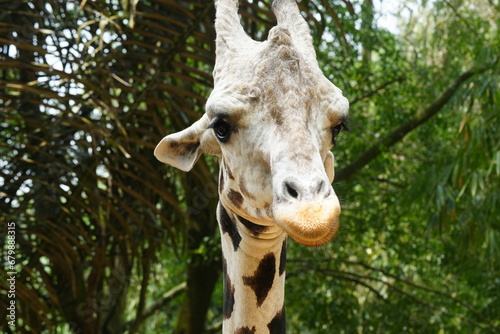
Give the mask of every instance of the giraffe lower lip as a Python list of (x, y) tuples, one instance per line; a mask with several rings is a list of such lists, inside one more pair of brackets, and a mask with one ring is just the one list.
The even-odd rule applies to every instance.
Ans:
[(300, 224), (296, 224), (293, 222), (288, 222), (287, 225), (288, 228), (284, 228), (288, 235), (297, 242), (304, 245), (309, 246), (319, 246), (324, 244), (331, 240), (336, 233), (338, 229), (339, 223), (338, 224), (338, 218), (333, 220), (325, 222), (323, 227), (314, 230), (306, 231), (303, 226), (307, 227), (308, 223), (301, 222)]
[(335, 197), (322, 202), (308, 202), (282, 205), (278, 205), (273, 209), (274, 217), (276, 224), (285, 230), (290, 237), (299, 243), (309, 246), (319, 246), (329, 241), (337, 232), (339, 225), (340, 206), (337, 198)]

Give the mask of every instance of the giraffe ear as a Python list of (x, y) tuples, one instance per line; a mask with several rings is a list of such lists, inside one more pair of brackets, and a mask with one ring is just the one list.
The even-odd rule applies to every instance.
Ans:
[(326, 173), (331, 184), (333, 182), (334, 178), (334, 157), (332, 152), (330, 151), (329, 151), (324, 161), (324, 165)]
[(213, 155), (220, 155), (220, 149), (211, 129), (207, 129), (209, 122), (208, 118), (205, 113), (202, 117), (188, 128), (179, 132), (171, 134), (163, 138), (158, 144), (155, 149), (154, 154), (157, 159), (164, 163), (185, 171), (191, 170), (202, 153), (207, 153)]

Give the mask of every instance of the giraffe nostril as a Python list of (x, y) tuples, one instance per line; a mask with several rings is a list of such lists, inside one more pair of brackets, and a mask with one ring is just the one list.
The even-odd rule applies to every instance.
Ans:
[(321, 193), (325, 183), (322, 179), (316, 189), (316, 194), (319, 195)]
[(330, 195), (331, 191), (331, 187), (328, 187), (327, 179), (315, 178), (303, 178), (303, 179), (294, 176), (288, 177), (282, 181), (281, 195), (281, 199), (292, 202), (301, 201), (311, 201), (322, 200)]
[(292, 197), (296, 199), (297, 197), (298, 199), (298, 193), (296, 189), (288, 182), (285, 183), (287, 193)]

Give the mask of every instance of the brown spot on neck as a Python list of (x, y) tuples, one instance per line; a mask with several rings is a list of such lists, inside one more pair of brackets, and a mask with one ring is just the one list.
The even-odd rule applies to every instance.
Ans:
[(279, 274), (281, 277), (284, 273), (286, 268), (286, 263), (287, 245), (287, 240), (285, 237), (285, 240), (283, 242), (281, 251), (280, 256), (279, 270)]
[(220, 225), (221, 229), (223, 233), (228, 233), (232, 243), (235, 251), (237, 251), (242, 238), (239, 233), (235, 222), (229, 215), (224, 207), (219, 203), (218, 212), (218, 221)]
[(248, 327), (243, 327), (236, 329), (235, 334), (254, 334), (256, 333), (256, 329), (254, 325), (251, 329)]
[(283, 304), (283, 307), (276, 315), (268, 325), (267, 327), (269, 328), (269, 332), (273, 334), (285, 334), (286, 332), (286, 320), (285, 311), (285, 307)]
[(223, 258), (223, 277), (224, 287), (223, 292), (224, 296), (223, 305), (223, 318), (228, 320), (231, 316), (234, 308), (235, 298), (234, 296), (235, 292), (235, 288), (232, 284), (229, 276), (227, 272), (227, 263), (225, 258)]
[(230, 189), (227, 195), (228, 199), (238, 208), (240, 208), (243, 202), (243, 196), (238, 192), (232, 189)]
[(219, 172), (219, 193), (222, 194), (224, 187), (224, 178), (225, 180), (224, 170), (222, 167)]
[(269, 228), (266, 226), (260, 225), (253, 223), (250, 221), (242, 217), (238, 216), (237, 217), (238, 221), (244, 225), (254, 236), (258, 236), (261, 233), (267, 230)]
[(256, 296), (257, 302), (257, 306), (260, 307), (266, 299), (269, 292), (271, 290), (276, 272), (276, 259), (273, 253), (267, 253), (260, 262), (253, 276), (244, 276), (243, 279), (244, 284), (251, 287), (254, 292)]
[(230, 167), (226, 164), (224, 164), (224, 166), (226, 169), (228, 175), (231, 180), (235, 180), (235, 179), (231, 171)]

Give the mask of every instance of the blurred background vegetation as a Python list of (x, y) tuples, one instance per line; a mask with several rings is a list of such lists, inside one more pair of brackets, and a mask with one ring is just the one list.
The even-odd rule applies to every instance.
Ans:
[[(0, 322), (4, 333), (220, 333), (222, 301), (220, 250), (215, 214), (217, 161), (210, 157), (201, 158), (192, 172), (186, 174), (157, 162), (151, 153), (162, 136), (185, 128), (201, 116), (212, 85), (211, 71), (214, 61), (213, 1), (203, 0), (33, 0), (0, 1), (0, 246), (6, 259), (7, 223), (16, 222), (16, 328)], [(351, 132), (340, 135), (334, 151), (337, 160), (335, 187), (343, 206), (341, 229), (332, 242), (314, 250), (290, 242), (287, 287), (287, 313), (289, 333), (498, 333), (500, 329), (500, 221), (499, 2), (494, 0), (302, 0), (299, 5), (311, 28), (321, 68), (351, 101)], [(268, 1), (250, 0), (241, 3), (241, 22), (251, 37), (262, 40), (275, 21)], [(0, 268), (0, 310), (8, 306), (7, 264)]]

